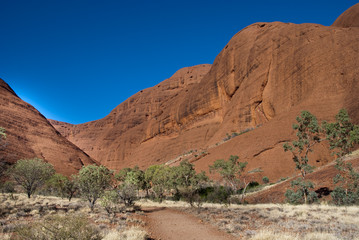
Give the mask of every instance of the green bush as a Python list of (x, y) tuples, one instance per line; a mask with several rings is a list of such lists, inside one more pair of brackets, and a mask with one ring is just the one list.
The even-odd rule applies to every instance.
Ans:
[(110, 217), (110, 215), (120, 211), (119, 204), (119, 195), (118, 191), (114, 190), (109, 190), (111, 191), (106, 191), (102, 196), (100, 200), (100, 203), (102, 207), (104, 207), (108, 214)]
[(314, 187), (313, 183), (309, 181), (305, 181), (301, 178), (292, 181), (291, 184), (292, 189), (287, 190), (285, 194), (286, 199), (286, 203), (287, 202), (291, 204), (310, 204), (318, 201), (318, 198), (316, 193), (309, 189), (313, 189)]
[(137, 190), (136, 185), (129, 183), (124, 183), (120, 186), (119, 197), (126, 207), (130, 207), (134, 205), (134, 201), (137, 199), (136, 188)]
[(91, 209), (93, 212), (97, 199), (101, 197), (104, 192), (111, 187), (112, 176), (112, 172), (104, 166), (88, 165), (82, 167), (78, 174), (79, 175), (74, 176), (74, 179), (78, 188), (80, 191), (82, 197), (88, 200)]
[(285, 194), (287, 204), (288, 203), (297, 205), (298, 204), (302, 204), (306, 203), (307, 204), (311, 204), (318, 201), (318, 199), (317, 194), (313, 191), (308, 191), (307, 195), (307, 200), (305, 201), (304, 193), (302, 188), (295, 190), (294, 192), (292, 189), (288, 189)]
[(264, 184), (268, 184), (269, 182), (269, 178), (266, 176), (265, 175), (262, 179), (262, 180)]
[(230, 197), (233, 193), (233, 190), (229, 187), (221, 186), (217, 186), (217, 185), (213, 187), (209, 187), (202, 189), (199, 190), (199, 195), (203, 197), (205, 200), (205, 201), (213, 203), (218, 203), (229, 204), (230, 202)]
[(2, 194), (3, 193), (14, 193), (16, 192), (15, 188), (15, 184), (14, 183), (10, 181), (7, 181), (3, 183), (1, 187)]
[(76, 240), (98, 240), (103, 239), (98, 228), (90, 224), (88, 220), (84, 216), (72, 215), (69, 216), (54, 216), (48, 217), (43, 220), (42, 221), (19, 227), (15, 229), (16, 234), (15, 239), (22, 240), (69, 240), (67, 239)]
[(352, 205), (359, 204), (359, 192), (352, 192), (350, 191), (346, 192), (346, 190), (344, 188), (340, 187), (336, 187), (331, 194), (333, 201), (334, 204), (339, 206)]
[(261, 185), (259, 183), (255, 181), (251, 181), (248, 185), (247, 188), (248, 190), (251, 189), (255, 188)]

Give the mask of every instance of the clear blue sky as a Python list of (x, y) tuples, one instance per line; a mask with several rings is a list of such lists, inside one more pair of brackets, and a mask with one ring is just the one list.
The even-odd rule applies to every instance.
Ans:
[(330, 25), (344, 11), (358, 1), (346, 0), (259, 1), (242, 1), (238, 0), (206, 1), (145, 0), (141, 1), (75, 0), (0, 0), (0, 77), (10, 85), (21, 98), (33, 105), (48, 118), (73, 123), (81, 123), (103, 118), (116, 106), (140, 90), (153, 86), (167, 78), (180, 68), (205, 63), (212, 63), (217, 55), (236, 32), (255, 22), (266, 22), (277, 21), (299, 23), (315, 23)]

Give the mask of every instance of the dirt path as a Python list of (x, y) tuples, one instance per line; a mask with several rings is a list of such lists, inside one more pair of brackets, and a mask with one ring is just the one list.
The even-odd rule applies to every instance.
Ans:
[(152, 239), (159, 240), (209, 240), (207, 239), (216, 240), (232, 240), (237, 239), (232, 236), (228, 234), (221, 232), (214, 227), (208, 224), (204, 223), (199, 219), (191, 215), (181, 212), (177, 210), (166, 208), (148, 208), (143, 210), (146, 214), (146, 220), (149, 234), (150, 234)]

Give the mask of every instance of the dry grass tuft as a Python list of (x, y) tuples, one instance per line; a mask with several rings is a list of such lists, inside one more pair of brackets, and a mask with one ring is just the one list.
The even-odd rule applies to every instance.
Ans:
[(293, 234), (286, 233), (280, 232), (282, 233), (276, 233), (270, 230), (262, 230), (256, 234), (251, 238), (249, 239), (254, 240), (298, 240), (298, 236)]
[(271, 230), (262, 230), (256, 234), (251, 238), (249, 239), (254, 240), (338, 240), (338, 238), (332, 234), (327, 233), (315, 232), (310, 233), (301, 235), (297, 234), (282, 232), (275, 232)]
[(147, 239), (147, 234), (144, 230), (139, 227), (135, 226), (133, 226), (122, 232), (116, 231), (114, 230), (108, 233), (103, 239), (104, 240), (143, 240)]

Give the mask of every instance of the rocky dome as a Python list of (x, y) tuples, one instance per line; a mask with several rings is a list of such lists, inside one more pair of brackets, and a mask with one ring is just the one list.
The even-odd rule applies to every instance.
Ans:
[(350, 27), (359, 27), (359, 3), (358, 3), (353, 6), (340, 15), (332, 25), (332, 26), (337, 27), (349, 28)]
[[(255, 23), (245, 28), (235, 35), (219, 54), (212, 65), (201, 65), (180, 69), (170, 78), (151, 88), (142, 90), (119, 105), (106, 118), (82, 124), (74, 125), (52, 121), (53, 126), (67, 138), (94, 159), (110, 168), (117, 169), (138, 165), (142, 169), (154, 164), (177, 164), (185, 158), (196, 164), (197, 169), (208, 170), (208, 166), (218, 159), (226, 159), (231, 155), (238, 155), (241, 161), (248, 161), (247, 170), (256, 169), (257, 177), (267, 176), (274, 180), (294, 174), (294, 168), (290, 153), (283, 151), (282, 144), (295, 138), (295, 133), (292, 128), (295, 118), (303, 110), (309, 110), (321, 120), (333, 120), (336, 113), (342, 108), (346, 108), (354, 121), (359, 124), (359, 54), (359, 28), (354, 27), (354, 21), (349, 22), (347, 15), (359, 6), (355, 5), (348, 13), (344, 13), (343, 21), (328, 27), (317, 24), (297, 24), (276, 22), (270, 23)], [(55, 162), (59, 168), (67, 168), (70, 164), (75, 170), (86, 158), (56, 132), (38, 112), (7, 90), (6, 95), (2, 94), (1, 110), (10, 117), (1, 116), (0, 125), (8, 129), (14, 141), (24, 146), (20, 152), (24, 152), (28, 155), (38, 155)], [(311, 163), (320, 166), (333, 160), (326, 146), (318, 145), (310, 157)]]
[[(139, 92), (114, 109), (108, 116), (103, 119), (66, 128), (66, 137), (103, 164), (115, 169), (138, 165), (143, 168), (160, 163), (173, 164), (184, 159), (189, 159), (195, 163), (198, 169), (208, 170), (208, 165), (217, 159), (227, 158), (231, 155), (239, 155), (242, 161), (248, 161), (248, 169), (262, 168), (264, 174), (274, 180), (294, 173), (290, 153), (285, 153), (282, 147), (283, 143), (295, 138), (295, 134), (291, 127), (295, 120), (302, 110), (309, 110), (321, 120), (332, 120), (339, 109), (346, 108), (355, 121), (359, 121), (359, 108), (358, 104), (359, 78), (359, 28), (339, 28), (327, 27), (317, 24), (296, 24), (275, 22), (252, 24), (235, 35), (216, 58), (212, 66), (202, 65), (181, 69), (172, 77), (153, 87)], [(318, 146), (318, 150), (312, 155), (313, 163), (318, 166), (328, 163), (332, 158), (324, 146)], [(227, 135), (249, 131), (228, 141), (224, 141)], [(55, 125), (61, 132), (60, 125)]]

